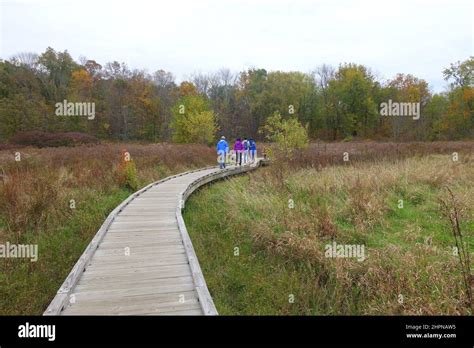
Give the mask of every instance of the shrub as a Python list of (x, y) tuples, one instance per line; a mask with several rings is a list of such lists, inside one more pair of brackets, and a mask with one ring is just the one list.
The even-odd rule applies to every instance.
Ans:
[(277, 111), (273, 116), (269, 117), (265, 125), (261, 130), (261, 132), (265, 133), (268, 140), (276, 143), (279, 151), (285, 158), (291, 158), (293, 154), (294, 150), (306, 148), (308, 145), (308, 138), (307, 129), (301, 125), (297, 118), (293, 117), (286, 120), (283, 120), (280, 114)]
[(82, 144), (95, 144), (99, 143), (99, 140), (93, 136), (86, 134), (77, 132), (55, 133), (51, 133), (39, 131), (29, 131), (25, 132), (19, 132), (9, 139), (10, 144), (27, 146), (46, 147), (74, 146)]
[(120, 184), (121, 186), (131, 190), (136, 191), (139, 185), (138, 182), (136, 165), (130, 157), (130, 154), (126, 150), (122, 150), (122, 161), (120, 165), (119, 171), (120, 175)]

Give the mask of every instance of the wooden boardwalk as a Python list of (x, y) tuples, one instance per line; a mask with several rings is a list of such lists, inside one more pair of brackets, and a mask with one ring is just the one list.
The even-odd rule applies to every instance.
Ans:
[(240, 167), (232, 166), (222, 170), (215, 167), (182, 173), (151, 184), (132, 195), (112, 211), (66, 279), (46, 311), (43, 315), (218, 315), (208, 290), (184, 222), (181, 213), (185, 201), (194, 190), (207, 183), (222, 178), (255, 169), (263, 162), (259, 159), (256, 163)]

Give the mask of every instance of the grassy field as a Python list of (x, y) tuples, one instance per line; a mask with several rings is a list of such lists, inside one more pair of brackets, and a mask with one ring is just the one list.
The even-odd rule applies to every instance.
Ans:
[[(254, 173), (217, 183), (193, 195), (186, 206), (184, 217), (208, 285), (220, 314), (238, 315), (271, 314), (283, 315), (392, 314), (415, 315), (451, 314), (460, 315), (472, 314), (461, 275), (459, 260), (454, 251), (455, 243), (448, 220), (441, 213), (439, 199), (447, 200), (446, 184), (451, 188), (462, 211), (461, 228), (470, 251), (474, 251), (474, 159), (473, 142), (458, 143), (406, 144), (316, 144), (287, 163), (275, 163)], [(355, 258), (331, 258), (325, 256), (325, 246), (334, 242), (338, 244), (361, 245), (365, 246), (365, 261), (359, 261)], [(347, 163), (342, 160), (343, 151), (351, 156)], [(458, 152), (458, 161), (453, 161), (453, 152)]]
[[(450, 143), (355, 143), (315, 144), (286, 163), (279, 163), (250, 174), (213, 185), (193, 195), (185, 211), (185, 218), (207, 280), (220, 314), (423, 314), (468, 314), (458, 260), (452, 253), (453, 241), (447, 222), (440, 218), (438, 198), (447, 196), (442, 186), (449, 184), (464, 209), (462, 228), (472, 248), (473, 220), (472, 215), (474, 142), (454, 142)], [(216, 163), (214, 150), (205, 146), (191, 145), (173, 145), (106, 144), (71, 148), (20, 148), (21, 160), (15, 161), (15, 149), (0, 151), (0, 243), (38, 244), (39, 261), (0, 258), (0, 315), (41, 314), (109, 212), (133, 191), (124, 175), (122, 158), (124, 149), (129, 152), (137, 170), (128, 173), (139, 187), (172, 174)], [(324, 245), (330, 241), (366, 245), (367, 260), (361, 262), (351, 259), (329, 259), (324, 256)], [(452, 152), (459, 152), (459, 161), (452, 162)], [(343, 152), (351, 154), (348, 162), (343, 161)], [(405, 200), (403, 209), (398, 208), (399, 199)], [(288, 207), (290, 198), (295, 208)]]
[[(216, 157), (213, 149), (198, 145), (167, 145), (107, 144), (94, 146), (81, 146), (73, 148), (20, 148), (21, 161), (15, 161), (15, 150), (0, 151), (0, 244), (38, 244), (38, 262), (32, 262), (28, 259), (0, 258), (0, 315), (42, 314), (60, 286), (80, 256), (107, 216), (118, 204), (132, 193), (133, 189), (128, 186), (121, 166), (123, 149), (128, 151), (136, 168), (136, 175), (130, 173), (139, 188), (169, 175), (215, 163)], [(74, 200), (75, 208), (71, 208), (71, 200)]]

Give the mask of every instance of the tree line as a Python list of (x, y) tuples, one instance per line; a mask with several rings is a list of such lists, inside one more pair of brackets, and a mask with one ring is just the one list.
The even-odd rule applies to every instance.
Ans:
[[(332, 140), (365, 139), (405, 141), (410, 140), (450, 140), (474, 137), (474, 57), (452, 64), (440, 73), (449, 85), (444, 93), (432, 93), (427, 82), (412, 75), (399, 73), (391, 80), (383, 81), (366, 66), (352, 63), (341, 64), (337, 67), (322, 64), (309, 73), (276, 71), (254, 68), (237, 73), (224, 69), (208, 74), (194, 74), (189, 79), (178, 84), (173, 74), (162, 69), (150, 74), (144, 70), (131, 70), (125, 64), (115, 61), (102, 65), (91, 59), (81, 58), (76, 62), (67, 51), (58, 52), (49, 47), (41, 54), (23, 53), (6, 60), (0, 60), (0, 141), (5, 141), (18, 132), (37, 130), (48, 132), (83, 132), (103, 139), (148, 141), (152, 142), (169, 141), (188, 143), (210, 143), (221, 133), (231, 137), (245, 136), (263, 140), (262, 130), (269, 118), (279, 115), (285, 120), (295, 119), (303, 125), (311, 139)], [(407, 117), (381, 117), (379, 105), (389, 100), (400, 102), (420, 102), (420, 117), (417, 121)], [(95, 103), (95, 115), (93, 119), (77, 116), (56, 116), (55, 105), (64, 101)]]

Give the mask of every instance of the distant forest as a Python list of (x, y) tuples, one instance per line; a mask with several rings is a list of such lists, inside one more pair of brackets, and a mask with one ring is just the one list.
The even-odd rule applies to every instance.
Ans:
[[(367, 139), (403, 141), (448, 140), (474, 138), (474, 91), (473, 84), (474, 56), (462, 62), (447, 63), (445, 70), (440, 72), (449, 86), (445, 93), (433, 94), (427, 82), (409, 74), (398, 73), (392, 80), (382, 81), (367, 66), (347, 62), (336, 67), (325, 65), (316, 66), (312, 73), (271, 71), (255, 67), (235, 74), (226, 68), (210, 74), (195, 74), (188, 80), (177, 84), (172, 73), (162, 70), (151, 73), (141, 70), (131, 70), (124, 64), (116, 61), (102, 65), (91, 59), (81, 58), (77, 63), (67, 51), (60, 52), (48, 47), (43, 54), (21, 53), (8, 60), (0, 60), (0, 143), (20, 132), (36, 130), (46, 132), (83, 132), (101, 139), (150, 141), (155, 142), (170, 141), (187, 143), (210, 142), (221, 134), (231, 137), (245, 136), (263, 139), (260, 131), (268, 118), (277, 112), (285, 119), (294, 117), (306, 127), (310, 139), (329, 140)], [(419, 102), (421, 110), (418, 121), (408, 117), (380, 117), (380, 104), (389, 100), (403, 102)], [(57, 116), (55, 104), (65, 101), (95, 103), (95, 116), (92, 120), (81, 116)]]

